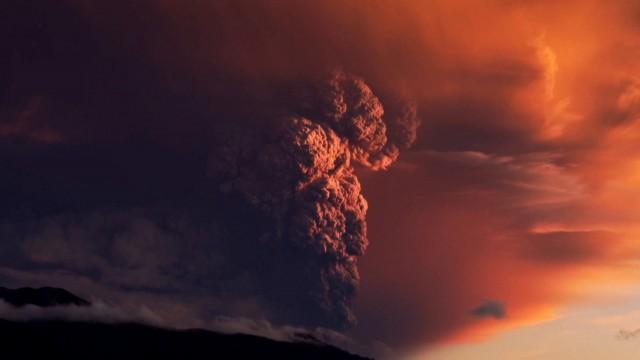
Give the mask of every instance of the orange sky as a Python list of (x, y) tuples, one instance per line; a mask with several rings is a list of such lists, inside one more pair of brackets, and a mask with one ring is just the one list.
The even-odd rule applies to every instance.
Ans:
[[(543, 1), (445, 2), (435, 2), (415, 10), (425, 18), (423, 31), (437, 70), (424, 83), (423, 96), (430, 100), (424, 110), (426, 138), (413, 153), (403, 155), (400, 163), (386, 174), (365, 175), (364, 188), (370, 202), (371, 249), (362, 262), (363, 289), (360, 301), (363, 329), (385, 328), (385, 336), (402, 341), (416, 334), (419, 341), (465, 341), (481, 339), (498, 331), (553, 318), (557, 311), (601, 291), (602, 284), (622, 284), (638, 281), (633, 266), (640, 248), (636, 239), (640, 229), (640, 218), (637, 214), (639, 165), (637, 144), (640, 96), (636, 58), (639, 50), (640, 8), (631, 2), (572, 1), (559, 3)], [(505, 320), (475, 319), (468, 312), (487, 298), (506, 302), (508, 315)], [(391, 317), (381, 309), (396, 308), (399, 313)]]
[[(205, 93), (204, 99), (224, 99), (228, 84), (239, 78), (237, 87), (266, 102), (276, 96), (268, 91), (274, 83), (309, 79), (337, 67), (364, 78), (378, 96), (400, 93), (415, 99), (423, 122), (416, 144), (388, 171), (376, 174), (360, 169), (363, 191), (368, 200), (370, 248), (361, 261), (362, 287), (357, 299), (358, 326), (352, 334), (401, 346), (477, 340), (521, 325), (553, 318), (561, 309), (603, 291), (601, 285), (627, 285), (636, 281), (635, 266), (639, 252), (640, 216), (636, 208), (640, 195), (636, 185), (640, 178), (640, 84), (640, 6), (637, 1), (417, 0), (339, 1), (335, 0), (264, 2), (212, 1), (189, 7), (174, 1), (160, 1), (144, 6), (72, 1), (113, 54), (137, 54), (151, 74), (161, 74), (157, 82), (176, 94)], [(135, 128), (124, 118), (100, 120), (101, 110), (77, 121), (75, 109), (52, 117), (47, 97), (34, 97), (23, 112), (6, 115), (15, 119), (0, 124), (0, 136), (21, 136), (42, 142), (91, 141), (106, 136), (146, 135), (155, 141), (184, 142), (199, 138), (199, 125), (173, 125), (171, 135), (155, 122), (161, 115), (153, 113)], [(475, 318), (469, 312), (488, 298), (506, 303), (507, 315), (505, 319)], [(16, 74), (39, 84), (36, 73)], [(55, 72), (50, 82), (64, 83)]]
[[(423, 124), (415, 148), (401, 156), (399, 163), (385, 174), (362, 174), (365, 195), (369, 200), (370, 250), (361, 262), (362, 290), (357, 302), (361, 326), (354, 332), (395, 344), (423, 344), (427, 342), (471, 339), (490, 330), (548, 318), (557, 309), (595, 291), (600, 282), (634, 281), (627, 268), (638, 250), (633, 238), (640, 229), (635, 207), (640, 166), (634, 159), (640, 150), (636, 140), (640, 105), (640, 77), (635, 60), (639, 50), (640, 7), (632, 1), (572, 1), (480, 0), (384, 1), (342, 1), (263, 3), (214, 2), (198, 7), (181, 6), (169, 1), (158, 2), (151, 13), (165, 31), (159, 35), (145, 27), (141, 13), (113, 22), (118, 6), (78, 3), (80, 10), (100, 27), (149, 31), (143, 43), (123, 38), (113, 43), (143, 51), (168, 77), (193, 74), (193, 84), (217, 95), (225, 92), (209, 75), (223, 68), (227, 75), (267, 82), (307, 78), (337, 66), (364, 77), (377, 94), (401, 92), (417, 99)], [(474, 319), (468, 312), (487, 298), (506, 302), (508, 315), (504, 320)]]

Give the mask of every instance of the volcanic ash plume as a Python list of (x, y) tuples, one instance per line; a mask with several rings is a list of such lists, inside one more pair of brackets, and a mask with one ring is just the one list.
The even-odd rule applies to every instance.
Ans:
[[(418, 123), (414, 106), (403, 104), (392, 110), (394, 116), (385, 118), (382, 103), (361, 79), (337, 72), (329, 80), (306, 93), (298, 112), (275, 121), (275, 125), (256, 133), (242, 135), (240, 140), (235, 139), (214, 156), (211, 163), (216, 178), (224, 179), (220, 186), (223, 192), (240, 194), (241, 198), (264, 215), (273, 226), (261, 238), (271, 244), (269, 248), (285, 256), (275, 276), (288, 283), (274, 295), (274, 304), (292, 303), (288, 310), (297, 309), (304, 315), (302, 319), (286, 319), (308, 324), (341, 327), (355, 322), (350, 303), (358, 284), (357, 257), (363, 254), (368, 246), (366, 217), (367, 203), (361, 192), (361, 186), (354, 172), (354, 163), (376, 170), (384, 169), (397, 159), (399, 149), (409, 147), (414, 140)], [(281, 299), (291, 293), (295, 294), (295, 299)]]

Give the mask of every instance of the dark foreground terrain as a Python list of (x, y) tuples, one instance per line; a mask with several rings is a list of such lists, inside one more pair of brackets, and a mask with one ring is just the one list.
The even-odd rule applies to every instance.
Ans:
[(9, 289), (4, 287), (0, 287), (0, 299), (16, 307), (21, 307), (27, 305), (34, 305), (40, 307), (49, 307), (61, 305), (89, 306), (90, 302), (75, 295), (63, 289), (50, 287), (36, 288), (29, 288)]
[(199, 359), (364, 359), (331, 346), (300, 342), (295, 343), (281, 342), (250, 335), (229, 335), (200, 330), (174, 331), (137, 324), (104, 324), (55, 321), (15, 322), (0, 320), (0, 333), (2, 358), (13, 359)]
[[(313, 341), (288, 342), (278, 341), (256, 336), (237, 334), (225, 334), (202, 330), (172, 330), (134, 323), (116, 324), (58, 321), (40, 321), (18, 322), (0, 319), (0, 358), (5, 359), (198, 359), (344, 359), (356, 360), (364, 358), (325, 344)], [(39, 306), (90, 306), (88, 302), (60, 289), (44, 288), (43, 289), (15, 290), (4, 289), (5, 292), (1, 298), (14, 300), (19, 297), (14, 303), (18, 306), (29, 304)], [(31, 301), (25, 294), (35, 296)], [(47, 298), (48, 294), (54, 298)]]

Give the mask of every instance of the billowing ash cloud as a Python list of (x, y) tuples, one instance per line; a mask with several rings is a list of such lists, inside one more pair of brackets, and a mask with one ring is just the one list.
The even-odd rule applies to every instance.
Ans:
[(494, 300), (485, 300), (484, 302), (470, 311), (471, 315), (472, 315), (478, 318), (482, 318), (491, 317), (495, 319), (501, 319), (505, 318), (507, 314), (506, 311), (505, 304), (502, 302)]
[(399, 149), (409, 148), (414, 142), (416, 138), (416, 132), (420, 122), (416, 116), (416, 105), (404, 99), (389, 102), (384, 109), (381, 102), (363, 80), (346, 74), (342, 72), (336, 72), (331, 78), (312, 92), (305, 102), (308, 113), (311, 117), (327, 124), (342, 137), (348, 139), (348, 144), (353, 160), (365, 166), (375, 169), (385, 169), (396, 160), (399, 154)]
[[(314, 4), (313, 9), (293, 1), (276, 7), (268, 1), (242, 5), (234, 1), (204, 2), (181, 7), (166, 1), (88, 4), (67, 0), (53, 6), (33, 1), (10, 1), (0, 15), (0, 37), (6, 45), (8, 61), (0, 69), (0, 78), (9, 85), (0, 94), (0, 244), (0, 284), (7, 286), (59, 286), (117, 303), (123, 300), (148, 306), (171, 322), (194, 326), (220, 316), (266, 319), (272, 323), (340, 327), (355, 322), (350, 305), (359, 283), (357, 261), (367, 248), (367, 205), (356, 169), (387, 169), (417, 139), (416, 99), (426, 77), (414, 82), (414, 69), (428, 69), (425, 57), (414, 58), (415, 40), (375, 10), (334, 2)], [(384, 44), (385, 56), (375, 60), (369, 55)], [(397, 24), (419, 23), (403, 15)], [(376, 19), (368, 25), (353, 20)], [(328, 20), (336, 26), (327, 32)], [(383, 20), (393, 27), (380, 27)]]
[[(216, 152), (211, 159), (211, 172), (215, 179), (221, 179), (220, 188), (223, 192), (239, 194), (244, 201), (264, 215), (273, 226), (265, 230), (261, 238), (283, 254), (291, 254), (291, 258), (284, 260), (280, 269), (283, 275), (294, 278), (292, 283), (300, 286), (294, 300), (308, 315), (302, 322), (338, 327), (356, 322), (350, 305), (358, 284), (357, 257), (363, 254), (368, 246), (366, 217), (367, 203), (361, 192), (361, 186), (354, 172), (354, 165), (359, 164), (376, 170), (386, 168), (397, 159), (399, 148), (407, 148), (414, 140), (418, 124), (415, 108), (406, 103), (393, 118), (385, 117), (382, 103), (362, 79), (337, 71), (322, 85), (305, 92), (299, 112), (283, 116), (273, 121), (275, 125), (269, 128), (266, 133), (243, 133), (229, 142), (221, 152)], [(290, 304), (291, 288), (275, 292), (272, 302), (280, 304)]]

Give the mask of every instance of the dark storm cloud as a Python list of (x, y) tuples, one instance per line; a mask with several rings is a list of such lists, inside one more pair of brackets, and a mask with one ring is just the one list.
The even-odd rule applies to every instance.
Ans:
[[(368, 205), (361, 193), (361, 187), (352, 163), (375, 169), (385, 168), (398, 158), (398, 146), (387, 139), (387, 125), (399, 130), (394, 137), (400, 146), (407, 147), (414, 138), (417, 126), (416, 111), (412, 108), (400, 110), (400, 115), (389, 118), (385, 117), (382, 103), (362, 79), (338, 71), (303, 99), (302, 113), (307, 117), (290, 116), (276, 121), (272, 128), (261, 134), (248, 133), (242, 128), (238, 139), (232, 139), (219, 154), (211, 157), (212, 176), (223, 179), (220, 187), (226, 192), (239, 194), (252, 206), (263, 213), (275, 224), (274, 229), (263, 234), (263, 241), (278, 244), (281, 252), (291, 255), (291, 268), (281, 266), (298, 288), (309, 288), (300, 292), (308, 296), (299, 296), (290, 307), (309, 302), (308, 309), (315, 307), (320, 315), (314, 322), (337, 326), (356, 322), (350, 304), (358, 284), (359, 276), (356, 265), (357, 257), (363, 255), (368, 245), (366, 215)], [(283, 304), (287, 299), (278, 299), (278, 303)], [(298, 271), (297, 279), (291, 275)]]
[[(584, 15), (572, 1), (555, 5), (556, 13), (520, 2), (505, 7), (503, 1), (294, 1), (59, 1), (8, 0), (0, 5), (0, 109), (0, 280), (18, 285), (60, 285), (121, 301), (148, 303), (172, 323), (199, 326), (221, 315), (269, 319), (277, 323), (343, 325), (354, 320), (350, 305), (360, 277), (356, 263), (372, 238), (372, 244), (359, 266), (365, 265), (360, 334), (400, 344), (442, 340), (473, 322), (467, 311), (488, 293), (509, 303), (512, 320), (522, 320), (535, 305), (567, 300), (560, 290), (568, 279), (553, 272), (600, 260), (595, 248), (607, 242), (580, 231), (615, 218), (621, 212), (610, 210), (607, 219), (584, 210), (584, 198), (590, 195), (581, 174), (589, 172), (593, 183), (607, 183), (629, 173), (620, 164), (637, 152), (634, 127), (610, 133), (612, 124), (633, 125), (639, 102), (636, 80), (612, 81), (611, 60), (635, 75), (635, 49), (599, 37), (627, 39), (631, 36), (609, 12)], [(578, 151), (601, 143), (610, 152)], [(370, 170), (386, 168), (396, 160), (389, 173), (370, 176)], [(590, 53), (591, 45), (604, 55), (605, 61)], [(635, 209), (623, 209), (626, 217), (634, 219)], [(425, 118), (419, 130), (416, 107)], [(412, 145), (422, 151), (398, 153)], [(370, 201), (366, 223), (364, 193)]]
[(502, 319), (507, 316), (506, 307), (504, 303), (499, 301), (493, 300), (486, 300), (470, 311), (470, 314), (478, 318), (482, 318), (491, 317), (495, 319)]
[[(2, 39), (7, 45), (7, 61), (0, 70), (8, 85), (0, 100), (0, 162), (3, 171), (0, 192), (7, 201), (1, 207), (2, 265), (19, 272), (46, 274), (34, 281), (54, 280), (60, 272), (68, 275), (70, 283), (87, 282), (109, 288), (105, 293), (145, 293), (139, 298), (148, 300), (153, 294), (188, 299), (199, 297), (211, 300), (200, 314), (263, 317), (282, 323), (342, 327), (356, 322), (350, 305), (359, 283), (357, 260), (368, 246), (366, 216), (367, 207), (354, 167), (386, 168), (415, 141), (419, 123), (413, 99), (390, 90), (397, 87), (372, 75), (384, 95), (379, 98), (365, 79), (350, 74), (365, 51), (353, 45), (362, 37), (370, 47), (375, 41), (363, 33), (353, 39), (341, 40), (340, 32), (327, 34), (319, 25), (332, 10), (320, 4), (311, 24), (295, 23), (299, 31), (283, 31), (292, 15), (309, 11), (299, 3), (280, 9), (265, 3), (211, 2), (182, 7), (170, 2), (107, 3), (93, 4), (70, 1), (44, 5), (34, 1), (11, 1), (2, 5)], [(296, 57), (316, 38), (313, 56), (291, 63), (283, 59)], [(323, 55), (327, 45), (331, 53), (347, 51), (337, 58)], [(342, 16), (339, 27), (353, 28)], [(298, 32), (304, 37), (287, 41)], [(362, 72), (374, 75), (372, 67)]]

